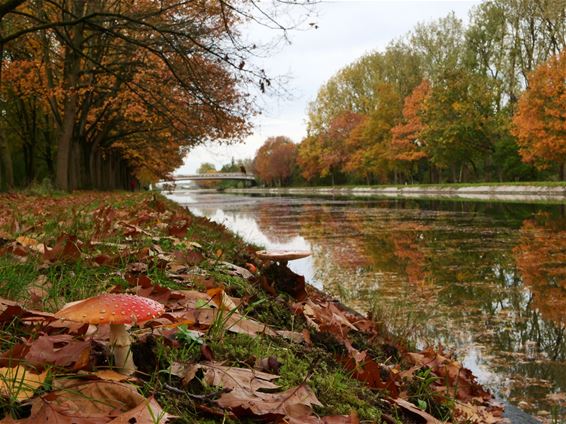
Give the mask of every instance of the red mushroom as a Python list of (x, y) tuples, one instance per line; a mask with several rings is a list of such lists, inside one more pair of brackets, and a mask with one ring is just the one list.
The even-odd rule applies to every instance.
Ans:
[(110, 324), (110, 344), (113, 351), (115, 366), (122, 372), (129, 375), (136, 371), (130, 350), (131, 340), (126, 328), (126, 324), (133, 324), (155, 318), (164, 313), (164, 306), (151, 299), (134, 295), (124, 294), (104, 294), (74, 303), (64, 308), (55, 314), (56, 318), (91, 324)]

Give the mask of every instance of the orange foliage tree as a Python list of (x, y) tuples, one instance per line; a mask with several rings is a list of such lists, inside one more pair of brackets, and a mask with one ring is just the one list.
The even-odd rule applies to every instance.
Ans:
[(557, 164), (559, 168), (560, 179), (564, 181), (566, 169), (566, 50), (539, 66), (530, 76), (529, 86), (518, 102), (518, 107), (513, 119), (514, 126), (513, 131), (518, 140), (519, 150), (523, 160), (528, 163), (533, 163), (540, 168), (545, 168), (552, 164)]
[(358, 127), (365, 119), (364, 115), (355, 112), (345, 111), (335, 116), (330, 122), (327, 129), (306, 137), (300, 144), (298, 152), (298, 163), (301, 169), (301, 173), (305, 179), (310, 180), (315, 177), (331, 177), (332, 184), (334, 185), (337, 174), (346, 170), (345, 167), (349, 159), (352, 147), (348, 141), (353, 130)]
[(387, 153), (391, 137), (391, 129), (400, 118), (402, 107), (402, 98), (394, 85), (386, 82), (377, 83), (375, 89), (377, 96), (374, 102), (373, 110), (359, 120), (358, 124), (351, 132), (346, 142), (348, 147), (348, 153), (343, 170), (365, 180), (369, 184), (375, 176), (380, 181), (385, 181), (391, 168)]
[(294, 171), (296, 164), (296, 160), (297, 146), (287, 137), (281, 135), (276, 137), (269, 137), (257, 152), (254, 161), (254, 166), (257, 177), (264, 183), (268, 185), (276, 185), (280, 186), (289, 183), (291, 177)]
[[(9, 8), (0, 6), (0, 14), (5, 31), (0, 36), (4, 50), (1, 75), (5, 82), (0, 88), (8, 104), (23, 103), (29, 115), (42, 117), (34, 123), (37, 131), (47, 139), (57, 186), (63, 189), (90, 187), (106, 188), (127, 187), (133, 177), (149, 181), (162, 178), (180, 164), (186, 150), (207, 140), (230, 141), (241, 139), (250, 130), (246, 120), (253, 108), (247, 92), (252, 83), (264, 90), (269, 81), (263, 72), (245, 65), (247, 47), (239, 38), (237, 27), (246, 16), (245, 9), (247, 2), (178, 2), (174, 0), (126, 2), (55, 1), (48, 2), (11, 1)], [(21, 116), (24, 109), (19, 105), (9, 110), (0, 131), (9, 135), (12, 148), (29, 140), (25, 130), (26, 121)], [(33, 79), (30, 72), (20, 72), (25, 66), (33, 71)], [(31, 151), (29, 157), (38, 156)]]
[(414, 163), (428, 156), (424, 149), (424, 141), (421, 136), (424, 125), (421, 118), (421, 113), (425, 106), (426, 100), (430, 94), (431, 89), (430, 84), (427, 80), (423, 80), (413, 91), (410, 95), (405, 98), (403, 112), (403, 121), (391, 129), (392, 139), (389, 146), (390, 150), (390, 158), (403, 164), (408, 168), (411, 169)]

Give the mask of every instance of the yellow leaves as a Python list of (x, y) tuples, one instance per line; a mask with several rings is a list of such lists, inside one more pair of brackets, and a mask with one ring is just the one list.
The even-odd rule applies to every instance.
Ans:
[(24, 401), (33, 397), (35, 390), (42, 386), (47, 376), (47, 370), (40, 374), (33, 373), (27, 370), (23, 366), (19, 365), (13, 368), (0, 368), (0, 395), (3, 397), (19, 401)]

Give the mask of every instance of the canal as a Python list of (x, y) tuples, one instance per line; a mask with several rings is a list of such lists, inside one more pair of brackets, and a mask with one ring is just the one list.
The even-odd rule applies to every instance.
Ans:
[(535, 416), (542, 422), (561, 423), (566, 417), (566, 209), (565, 204), (541, 204), (431, 200), (330, 198), (326, 197), (268, 197), (190, 191), (174, 193), (170, 197), (186, 206), (196, 215), (209, 217), (241, 235), (245, 240), (268, 248), (310, 249), (313, 257), (289, 263), (292, 270), (305, 276), (310, 283), (336, 296), (345, 304), (370, 314), (396, 334), (407, 338), (420, 348), (432, 345), (452, 354), (474, 372), (479, 381), (510, 406), (513, 422), (534, 422), (526, 417), (522, 418), (519, 409)]

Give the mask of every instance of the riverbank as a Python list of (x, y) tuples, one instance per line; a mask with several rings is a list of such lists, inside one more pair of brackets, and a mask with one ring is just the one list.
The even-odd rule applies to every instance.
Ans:
[[(254, 254), (258, 247), (250, 246), (218, 224), (191, 215), (180, 206), (151, 193), (80, 193), (53, 197), (0, 194), (0, 297), (0, 330), (2, 334), (2, 375), (0, 412), (7, 422), (31, 423), (50, 418), (65, 419), (78, 410), (83, 412), (83, 418), (96, 418), (103, 422), (136, 420), (140, 422), (177, 420), (176, 422), (237, 422), (253, 419), (293, 423), (356, 422), (413, 423), (459, 422), (497, 423), (502, 412), (467, 369), (437, 350), (414, 351), (406, 342), (387, 333), (382, 326), (349, 309), (310, 286), (285, 266), (261, 260)], [(112, 372), (107, 328), (74, 324), (56, 319), (53, 314), (68, 302), (107, 292), (137, 294), (159, 301), (166, 309), (165, 315), (134, 327), (132, 353), (138, 372), (131, 378)], [(96, 393), (97, 401), (108, 401), (110, 407), (102, 411), (76, 392)]]
[(557, 183), (545, 185), (541, 183), (534, 184), (479, 184), (467, 185), (461, 184), (427, 185), (379, 186), (345, 186), (323, 187), (295, 187), (228, 189), (227, 192), (236, 193), (279, 194), (304, 195), (337, 195), (344, 196), (406, 198), (427, 198), (500, 201), (551, 201), (566, 202), (566, 183)]

